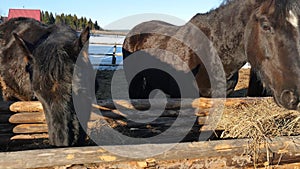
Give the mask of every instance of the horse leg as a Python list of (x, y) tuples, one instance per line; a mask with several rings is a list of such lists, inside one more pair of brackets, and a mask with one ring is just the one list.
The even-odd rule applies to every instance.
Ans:
[(144, 76), (142, 76), (144, 75), (140, 73), (136, 75), (129, 83), (130, 83), (129, 86), (129, 95), (130, 99), (146, 99), (147, 97), (145, 92), (146, 84), (146, 80)]
[(239, 71), (238, 71), (232, 75), (227, 81), (227, 86), (226, 95), (228, 96), (232, 93), (233, 93), (236, 86), (238, 82), (239, 75)]
[(247, 96), (252, 97), (261, 97), (270, 96), (271, 94), (264, 86), (262, 81), (258, 73), (255, 69), (251, 68), (250, 73), (249, 87), (248, 88)]

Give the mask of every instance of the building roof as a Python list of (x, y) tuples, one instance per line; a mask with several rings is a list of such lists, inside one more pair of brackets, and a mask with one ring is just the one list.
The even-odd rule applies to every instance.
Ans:
[(8, 19), (20, 17), (26, 17), (35, 19), (39, 21), (41, 20), (41, 12), (40, 10), (26, 9), (9, 9), (9, 12)]

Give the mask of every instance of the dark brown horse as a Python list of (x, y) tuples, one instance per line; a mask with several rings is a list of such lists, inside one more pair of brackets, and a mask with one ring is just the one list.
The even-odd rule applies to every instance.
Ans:
[[(47, 36), (50, 32), (47, 26), (41, 23), (34, 20), (24, 18), (14, 19), (4, 23), (0, 27), (0, 56), (1, 68), (0, 66), (1, 81), (3, 100), (31, 100), (35, 99), (34, 93), (29, 82), (30, 81), (28, 72), (25, 71), (27, 64), (24, 60), (24, 53), (16, 43), (15, 39), (13, 37), (13, 32), (20, 34), (29, 44), (33, 44), (32, 46), (38, 43), (43, 36)], [(24, 70), (22, 71), (15, 71), (17, 70)]]
[[(220, 7), (205, 14), (197, 14), (186, 24), (182, 26), (176, 26), (160, 21), (152, 21), (143, 23), (133, 28), (126, 38), (123, 45), (124, 67), (127, 79), (131, 80), (129, 88), (129, 94), (131, 98), (147, 98), (151, 90), (160, 89), (172, 97), (180, 96), (178, 87), (173, 90), (164, 90), (173, 87), (175, 82), (169, 75), (162, 78), (163, 71), (148, 69), (142, 71), (135, 76), (131, 75), (127, 75), (134, 68), (131, 63), (126, 65), (126, 61), (134, 52), (141, 51), (147, 53), (147, 49), (152, 48), (170, 51), (186, 64), (194, 75), (199, 92), (199, 96), (212, 97), (212, 89), (211, 76), (206, 69), (207, 67), (202, 59), (206, 57), (197, 56), (196, 52), (183, 43), (178, 41), (176, 37), (181, 36), (191, 43), (201, 46), (201, 44), (206, 43), (204, 39), (196, 39), (195, 31), (191, 31), (190, 25), (193, 25), (204, 33), (212, 43), (220, 58), (222, 65), (219, 69), (214, 70), (214, 76), (218, 76), (224, 70), (227, 84), (226, 91), (226, 95), (230, 95), (233, 91), (237, 81), (237, 75), (238, 71), (247, 61), (247, 55), (248, 53), (250, 63), (255, 68), (252, 70), (249, 91), (249, 95), (254, 96), (262, 96), (266, 94), (265, 87), (270, 88), (279, 104), (289, 109), (296, 109), (299, 102), (299, 51), (299, 29), (298, 25), (299, 17), (299, 3), (295, 0), (226, 0)], [(161, 54), (148, 53), (148, 57), (156, 58), (160, 62), (171, 66), (176, 69), (175, 59), (171, 60)], [(263, 76), (263, 84), (260, 79)]]
[[(75, 73), (75, 67), (84, 68), (77, 65), (77, 60), (86, 57), (87, 63), (81, 65), (86, 66), (90, 65), (86, 54), (81, 55), (84, 44), (88, 43), (89, 35), (89, 28), (85, 29), (78, 38), (77, 32), (69, 27), (64, 25), (45, 25), (32, 19), (24, 18), (16, 18), (8, 21), (0, 25), (0, 74), (4, 100), (30, 100), (37, 99), (42, 103), (48, 126), (50, 144), (57, 146), (71, 146), (84, 144), (86, 137), (85, 130), (86, 124), (79, 122), (76, 106), (79, 99), (74, 100), (80, 93), (84, 93), (87, 87), (82, 85), (80, 77), (84, 76), (80, 71)], [(87, 106), (81, 110), (86, 112), (88, 118), (91, 110), (91, 99), (85, 97), (81, 98)], [(74, 87), (74, 78), (77, 83)]]
[(247, 26), (245, 39), (246, 53), (253, 69), (251, 73), (256, 73), (258, 77), (262, 79), (263, 83), (258, 83), (252, 78), (250, 82), (249, 92), (255, 95), (256, 89), (262, 89), (266, 87), (272, 92), (277, 103), (289, 109), (299, 109), (300, 83), (300, 29), (299, 25), (300, 17), (300, 0), (271, 0), (269, 1), (265, 1), (251, 16)]

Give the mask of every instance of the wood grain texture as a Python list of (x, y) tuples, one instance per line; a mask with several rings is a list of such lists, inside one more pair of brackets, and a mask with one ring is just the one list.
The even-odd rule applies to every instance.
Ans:
[[(104, 164), (108, 164), (112, 165), (117, 163), (124, 162), (128, 163), (135, 162), (139, 162), (139, 164), (149, 164), (150, 162), (158, 168), (160, 163), (171, 161), (168, 165), (177, 160), (197, 159), (202, 161), (203, 167), (208, 168), (217, 167), (221, 168), (226, 167), (233, 167), (237, 168), (244, 167), (249, 167), (253, 166), (253, 163), (248, 155), (243, 155), (246, 148), (251, 140), (245, 139), (242, 140), (228, 140), (204, 142), (185, 143), (173, 144), (157, 144), (135, 145), (126, 145), (114, 146), (114, 148), (118, 150), (122, 149), (125, 151), (132, 152), (135, 150), (140, 150), (140, 152), (148, 152), (154, 149), (163, 149), (167, 146), (172, 147), (168, 151), (164, 151), (153, 157), (141, 157), (135, 156), (135, 159), (120, 156), (108, 151), (111, 147), (107, 146), (99, 147), (83, 147), (63, 148), (53, 149), (35, 150), (15, 152), (0, 153), (0, 165), (4, 168), (34, 168), (41, 167), (60, 166), (78, 164), (89, 164), (94, 163), (99, 165)], [(272, 156), (273, 165), (280, 164), (285, 164), (300, 163), (300, 149), (295, 140), (299, 142), (299, 136), (297, 137), (283, 137), (274, 139), (269, 145)], [(265, 148), (261, 148), (260, 161), (258, 161), (258, 166), (263, 166), (266, 161), (265, 160), (267, 154)], [(132, 153), (127, 155), (133, 155)]]

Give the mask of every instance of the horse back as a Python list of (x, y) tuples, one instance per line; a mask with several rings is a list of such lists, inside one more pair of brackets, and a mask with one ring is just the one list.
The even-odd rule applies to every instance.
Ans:
[(154, 20), (152, 21), (144, 22), (134, 27), (128, 34), (125, 39), (123, 44), (123, 48), (124, 58), (125, 58), (129, 55), (137, 51), (149, 48), (153, 48), (164, 49), (166, 48), (166, 42), (170, 39), (170, 35), (172, 35), (176, 33), (178, 29), (178, 27), (174, 25), (162, 21), (158, 21)]

